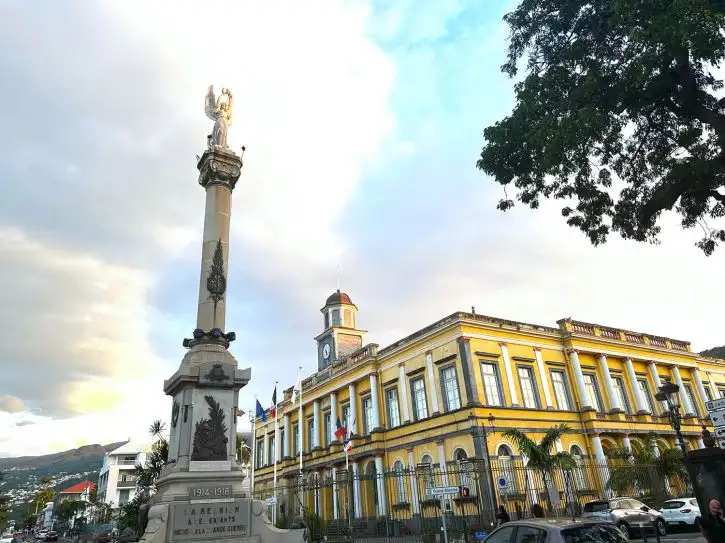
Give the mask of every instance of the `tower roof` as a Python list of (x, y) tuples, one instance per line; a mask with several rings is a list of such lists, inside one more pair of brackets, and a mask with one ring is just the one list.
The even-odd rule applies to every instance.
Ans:
[(338, 305), (343, 304), (350, 305), (354, 305), (350, 298), (348, 294), (342, 292), (338, 289), (326, 299), (325, 307), (333, 305)]

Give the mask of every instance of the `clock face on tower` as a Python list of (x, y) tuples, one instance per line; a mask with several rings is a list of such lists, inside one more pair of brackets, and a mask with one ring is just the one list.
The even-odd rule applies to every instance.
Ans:
[(327, 343), (323, 346), (322, 353), (323, 357), (325, 360), (329, 360), (331, 350), (330, 345), (331, 344)]

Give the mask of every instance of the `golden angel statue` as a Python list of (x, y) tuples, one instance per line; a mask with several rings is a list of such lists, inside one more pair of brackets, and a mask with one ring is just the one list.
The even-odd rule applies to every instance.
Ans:
[(228, 128), (232, 123), (233, 100), (231, 91), (227, 88), (223, 88), (219, 97), (216, 100), (213, 85), (210, 85), (205, 100), (205, 113), (211, 120), (215, 121), (209, 144), (210, 148), (217, 146), (227, 149), (227, 134)]

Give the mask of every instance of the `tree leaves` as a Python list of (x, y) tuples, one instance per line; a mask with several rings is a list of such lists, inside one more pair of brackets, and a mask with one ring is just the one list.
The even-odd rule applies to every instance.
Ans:
[[(526, 77), (515, 85), (516, 106), (509, 116), (484, 130), (485, 143), (476, 166), (504, 187), (514, 184), (517, 201), (537, 210), (541, 198), (573, 200), (561, 210), (568, 224), (583, 231), (594, 245), (604, 243), (613, 230), (626, 239), (656, 243), (661, 228), (657, 225), (663, 212), (672, 210), (679, 214), (683, 228), (701, 227), (702, 237), (697, 244), (706, 254), (711, 254), (719, 243), (725, 242), (725, 231), (707, 223), (725, 216), (725, 100), (717, 97), (724, 84), (711, 72), (725, 57), (724, 13), (720, 2), (701, 0), (522, 0), (516, 9), (504, 17), (511, 29), (508, 58), (501, 70), (514, 77), (525, 58)], [(515, 202), (507, 196), (496, 206), (506, 212)]]

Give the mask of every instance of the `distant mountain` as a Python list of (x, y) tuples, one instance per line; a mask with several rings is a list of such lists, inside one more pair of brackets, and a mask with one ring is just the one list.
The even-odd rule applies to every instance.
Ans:
[(117, 448), (127, 442), (123, 441), (105, 445), (100, 445), (96, 444), (83, 446), (78, 448), (51, 454), (39, 456), (29, 456), (4, 458), (0, 458), (0, 471), (13, 470), (21, 470), (45, 468), (61, 463), (92, 458), (103, 458), (106, 452)]
[(57, 453), (39, 456), (29, 456), (10, 458), (0, 458), (0, 469), (3, 473), (3, 480), (0, 484), (0, 493), (8, 499), (11, 519), (20, 520), (24, 515), (28, 504), (33, 498), (40, 485), (41, 478), (48, 475), (53, 481), (53, 488), (58, 492), (86, 479), (96, 482), (106, 452), (113, 450), (127, 442), (123, 441), (105, 445), (90, 445)]
[(725, 359), (725, 346), (718, 347), (714, 347), (701, 352), (701, 355), (713, 358), (720, 358)]

